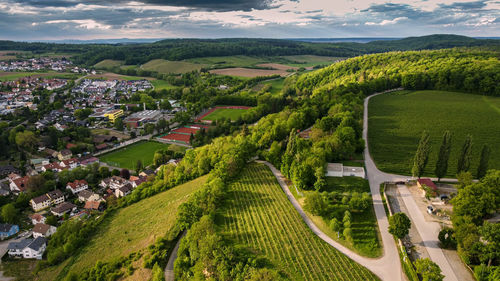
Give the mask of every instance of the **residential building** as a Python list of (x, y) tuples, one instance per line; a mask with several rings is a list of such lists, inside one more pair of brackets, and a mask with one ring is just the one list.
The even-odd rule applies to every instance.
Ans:
[(103, 200), (101, 196), (89, 190), (84, 190), (78, 193), (78, 199), (83, 202), (94, 201), (101, 201)]
[(11, 191), (14, 192), (18, 193), (19, 192), (23, 192), (27, 190), (27, 183), (29, 179), (29, 176), (24, 176), (26, 177), (20, 177), (13, 180), (12, 181), (9, 177), (10, 184), (9, 186)]
[(132, 184), (128, 183), (123, 186), (115, 190), (115, 196), (118, 198), (123, 197), (131, 193), (133, 189)]
[(35, 225), (39, 223), (45, 223), (46, 219), (44, 216), (38, 213), (36, 213), (30, 216), (31, 221), (32, 219), (32, 224)]
[(55, 215), (60, 217), (69, 212), (73, 211), (77, 209), (76, 205), (73, 204), (68, 202), (64, 202), (56, 206), (51, 209), (51, 213)]
[(0, 224), (0, 239), (2, 239), (2, 240), (12, 236), (19, 232), (19, 227), (18, 225), (8, 224)]
[(106, 117), (110, 120), (109, 121), (114, 123), (116, 119), (122, 117), (124, 113), (123, 110), (119, 109), (115, 109), (104, 113), (104, 117)]
[(30, 202), (32, 209), (36, 212), (40, 211), (53, 205), (56, 205), (61, 203), (65, 201), (64, 194), (59, 190), (55, 190), (40, 196), (31, 199)]
[(64, 160), (59, 163), (59, 165), (64, 169), (68, 168), (67, 169), (71, 170), (79, 166), (79, 162), (78, 159), (74, 158), (69, 158), (71, 159)]
[(84, 180), (76, 180), (73, 182), (68, 182), (66, 188), (67, 189), (68, 189), (74, 194), (75, 194), (81, 191), (88, 189), (88, 183)]
[(118, 176), (112, 176), (112, 177), (104, 179), (101, 181), (100, 186), (104, 188), (110, 188), (114, 190), (115, 190), (123, 186), (128, 183), (130, 183), (130, 181)]
[(57, 156), (60, 161), (67, 160), (71, 158), (72, 157), (72, 153), (71, 150), (67, 149), (63, 149), (65, 150), (61, 150)]
[(43, 223), (39, 223), (35, 225), (32, 230), (33, 236), (34, 238), (41, 237), (48, 237), (55, 233), (57, 229), (55, 226), (48, 225)]
[(87, 201), (85, 204), (84, 209), (89, 210), (94, 210), (103, 211), (104, 207), (104, 206), (103, 202), (99, 201)]
[(43, 254), (46, 250), (47, 242), (46, 238), (42, 237), (38, 237), (34, 239), (28, 238), (24, 239), (18, 242), (13, 242), (9, 243), (8, 248), (8, 253), (10, 256), (27, 258), (42, 259)]

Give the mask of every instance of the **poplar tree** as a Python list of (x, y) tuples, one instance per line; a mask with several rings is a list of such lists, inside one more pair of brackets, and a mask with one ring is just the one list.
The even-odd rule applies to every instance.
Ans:
[(448, 169), (449, 155), (450, 157), (451, 147), (451, 134), (449, 131), (445, 131), (443, 135), (442, 143), (439, 151), (438, 158), (436, 164), (435, 170), (435, 174), (438, 178), (438, 181), (446, 175)]
[(477, 172), (477, 178), (480, 179), (484, 177), (485, 176), (488, 169), (488, 165), (490, 154), (490, 149), (488, 145), (484, 145), (481, 152), (480, 161)]
[(460, 153), (457, 165), (457, 174), (464, 171), (468, 171), (470, 167), (470, 164), (472, 156), (472, 136), (468, 135), (466, 138), (462, 147), (461, 153)]
[(427, 165), (430, 149), (430, 137), (428, 132), (424, 131), (420, 140), (419, 143), (414, 159), (413, 167), (412, 169), (412, 173), (413, 177), (417, 176), (419, 178), (422, 176), (426, 165)]

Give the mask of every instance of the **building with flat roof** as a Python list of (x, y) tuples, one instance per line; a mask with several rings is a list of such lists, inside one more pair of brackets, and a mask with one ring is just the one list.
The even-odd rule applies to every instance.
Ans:
[(143, 111), (137, 112), (132, 114), (126, 118), (124, 119), (124, 123), (129, 126), (129, 127), (134, 128), (142, 127), (144, 124), (149, 123), (155, 123), (163, 116), (160, 110), (145, 110)]
[(366, 177), (365, 171), (363, 167), (345, 166), (341, 163), (328, 163), (327, 165), (327, 169), (326, 176), (331, 177), (339, 177), (352, 176), (364, 178)]
[(108, 111), (103, 114), (103, 116), (108, 118), (109, 120), (110, 121), (114, 123), (116, 119), (122, 117), (124, 113), (123, 110), (119, 109), (115, 109), (115, 110)]

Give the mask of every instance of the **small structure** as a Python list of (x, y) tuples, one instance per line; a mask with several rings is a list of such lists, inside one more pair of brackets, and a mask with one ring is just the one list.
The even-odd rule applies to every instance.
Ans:
[(40, 237), (48, 237), (55, 233), (57, 228), (54, 226), (48, 225), (43, 223), (39, 223), (35, 225), (32, 230), (34, 239), (35, 238)]
[(338, 177), (353, 176), (363, 178), (367, 177), (366, 176), (365, 171), (363, 167), (345, 166), (341, 163), (328, 163), (327, 168), (326, 176), (329, 177)]
[(101, 196), (89, 190), (84, 190), (78, 193), (78, 197), (79, 201), (83, 202), (94, 201), (101, 201), (103, 200)]
[(435, 191), (437, 191), (437, 187), (433, 182), (431, 179), (427, 178), (422, 178), (417, 180), (417, 186), (423, 189), (424, 189), (424, 185), (430, 188)]
[(69, 212), (73, 211), (77, 209), (77, 206), (71, 203), (67, 202), (64, 202), (56, 206), (51, 209), (51, 213), (55, 215), (56, 216), (60, 217)]
[(42, 259), (43, 254), (46, 250), (47, 242), (46, 238), (42, 237), (38, 237), (34, 239), (28, 238), (24, 239), (18, 242), (13, 242), (9, 243), (8, 248), (8, 252), (9, 256), (26, 258), (27, 259), (29, 258)]
[(0, 239), (2, 239), (3, 240), (12, 236), (19, 232), (19, 227), (18, 225), (8, 224), (0, 224)]
[(84, 190), (88, 189), (88, 183), (84, 180), (76, 180), (73, 182), (68, 182), (66, 188), (67, 189), (68, 189), (74, 194), (78, 193)]
[(104, 203), (103, 205), (101, 201), (87, 201), (85, 204), (84, 209), (89, 210), (94, 210), (103, 211), (104, 207)]

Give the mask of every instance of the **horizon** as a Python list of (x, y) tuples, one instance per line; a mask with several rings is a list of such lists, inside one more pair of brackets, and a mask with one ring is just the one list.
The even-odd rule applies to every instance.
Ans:
[(5, 0), (0, 6), (0, 39), (17, 41), (94, 40), (108, 40), (124, 38), (138, 40), (181, 38), (271, 38), (279, 39), (300, 38), (400, 38), (430, 34), (457, 34), (473, 37), (479, 34), (485, 37), (500, 37), (500, 2), (491, 0), (470, 1), (466, 0), (419, 1), (400, 0), (393, 3), (385, 0), (359, 1), (354, 2), (346, 0), (338, 3), (325, 3), (321, 0), (255, 0), (249, 1), (239, 0), (228, 3), (220, 1), (186, 0), (148, 0), (134, 1), (120, 0), (110, 3), (100, 0), (74, 2), (69, 0), (38, 1), (34, 0)]

